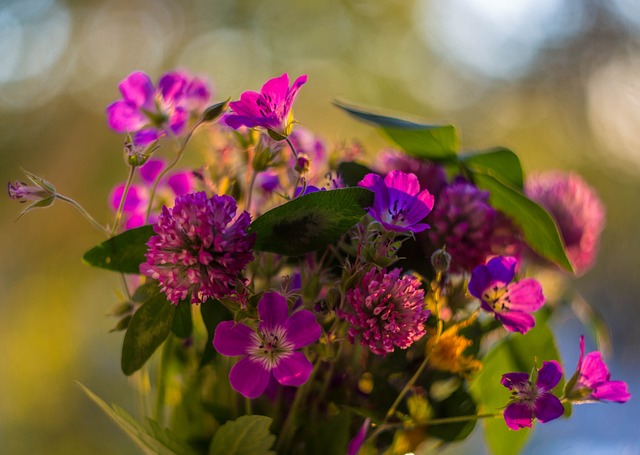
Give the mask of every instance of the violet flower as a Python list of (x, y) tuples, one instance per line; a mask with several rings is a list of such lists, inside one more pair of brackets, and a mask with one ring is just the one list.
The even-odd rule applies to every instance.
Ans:
[(479, 265), (473, 271), (468, 286), (469, 293), (480, 300), (482, 308), (494, 314), (495, 318), (503, 323), (507, 331), (525, 333), (535, 326), (535, 318), (530, 314), (543, 306), (545, 300), (540, 283), (534, 279), (529, 278), (511, 283), (515, 276), (515, 270), (518, 263), (516, 258), (499, 256), (492, 259), (485, 265)]
[(576, 371), (573, 377), (568, 381), (565, 394), (569, 399), (575, 403), (583, 403), (597, 401), (611, 401), (621, 403), (628, 401), (631, 396), (628, 391), (627, 384), (622, 381), (611, 381), (609, 371), (603, 360), (600, 352), (596, 351), (584, 355), (585, 347), (584, 336), (580, 336), (580, 355)]
[(383, 180), (379, 175), (372, 173), (367, 174), (357, 185), (375, 192), (373, 206), (369, 208), (369, 215), (382, 224), (385, 229), (397, 232), (409, 232), (418, 233), (430, 227), (427, 223), (420, 223), (430, 212), (434, 204), (434, 198), (426, 189), (420, 192), (420, 185), (415, 174), (407, 173), (395, 170), (390, 172)]
[(504, 418), (508, 427), (514, 430), (526, 427), (531, 428), (534, 417), (543, 423), (556, 419), (563, 415), (564, 408), (560, 400), (552, 393), (552, 389), (558, 384), (562, 377), (562, 370), (560, 364), (556, 361), (545, 361), (537, 373), (537, 378), (534, 385), (531, 381), (528, 373), (518, 372), (503, 374), (501, 381), (502, 385), (512, 391), (511, 401), (504, 411)]
[(289, 77), (286, 73), (281, 76), (267, 81), (262, 87), (260, 93), (247, 91), (242, 94), (239, 101), (230, 102), (229, 107), (234, 112), (223, 117), (226, 124), (235, 129), (245, 126), (250, 128), (261, 127), (283, 138), (290, 134), (293, 124), (292, 106), (299, 89), (307, 82), (307, 76), (303, 75), (297, 78), (289, 88)]
[(176, 197), (174, 208), (163, 207), (157, 222), (154, 226), (155, 235), (148, 242), (147, 262), (140, 265), (141, 273), (159, 281), (162, 289), (172, 303), (176, 304), (190, 295), (190, 303), (200, 303), (210, 298), (214, 299), (234, 295), (240, 283), (239, 275), (253, 258), (252, 249), (255, 242), (255, 234), (247, 234), (247, 229), (250, 223), (250, 215), (246, 211), (236, 216), (237, 205), (234, 199), (227, 195), (207, 197), (203, 191)]
[(260, 322), (257, 329), (232, 321), (224, 321), (218, 324), (214, 334), (213, 345), (220, 354), (227, 356), (244, 356), (231, 369), (229, 377), (232, 388), (247, 398), (256, 398), (264, 393), (272, 374), (280, 384), (287, 386), (300, 386), (307, 381), (312, 369), (312, 364), (299, 349), (317, 341), (323, 332), (313, 313), (307, 310), (299, 310), (290, 315), (286, 299), (278, 293), (268, 292), (263, 295), (257, 306)]
[(347, 448), (347, 455), (357, 455), (361, 448), (363, 444), (368, 430), (371, 422), (371, 418), (366, 418), (362, 425), (355, 436), (349, 441)]

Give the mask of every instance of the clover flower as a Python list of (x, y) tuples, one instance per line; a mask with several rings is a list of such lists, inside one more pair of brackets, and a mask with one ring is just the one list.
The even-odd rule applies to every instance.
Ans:
[(234, 390), (249, 398), (256, 398), (264, 393), (272, 374), (280, 384), (287, 386), (300, 386), (307, 381), (313, 366), (299, 349), (318, 340), (322, 334), (322, 330), (313, 313), (307, 310), (299, 310), (290, 315), (286, 299), (278, 293), (268, 292), (263, 295), (258, 304), (257, 308), (260, 319), (257, 329), (232, 321), (224, 321), (218, 324), (214, 334), (213, 345), (220, 354), (227, 356), (244, 356), (231, 369), (229, 379)]
[(107, 120), (110, 128), (119, 133), (132, 133), (134, 142), (139, 145), (150, 144), (166, 134), (180, 135), (184, 130), (191, 115), (200, 115), (204, 110), (211, 96), (210, 90), (204, 80), (197, 78), (192, 78), (185, 73), (178, 71), (169, 72), (162, 75), (156, 87), (145, 72), (137, 71), (128, 75), (118, 86), (123, 98), (108, 106), (106, 110)]
[(348, 335), (352, 343), (359, 337), (361, 345), (368, 346), (371, 351), (379, 355), (385, 355), (394, 351), (395, 347), (406, 349), (426, 333), (424, 325), (430, 314), (424, 303), (424, 292), (418, 279), (408, 275), (400, 277), (401, 270), (397, 268), (387, 273), (385, 269), (372, 268), (364, 276), (358, 286), (347, 291), (346, 298), (349, 308), (345, 310), (338, 310), (338, 315), (350, 323)]
[(245, 126), (250, 128), (259, 127), (265, 128), (279, 138), (284, 138), (290, 134), (294, 122), (292, 110), (293, 103), (300, 89), (307, 82), (307, 76), (303, 75), (297, 78), (289, 88), (289, 77), (286, 73), (281, 76), (267, 81), (262, 87), (260, 93), (249, 91), (244, 92), (238, 101), (231, 102), (229, 106), (233, 113), (225, 116), (224, 120), (226, 124), (235, 129)]
[(480, 300), (483, 309), (492, 313), (497, 320), (501, 321), (507, 331), (525, 333), (535, 326), (535, 318), (530, 314), (542, 307), (545, 301), (541, 286), (535, 279), (528, 278), (511, 283), (515, 276), (515, 270), (518, 263), (516, 258), (499, 256), (492, 259), (485, 265), (479, 265), (473, 271), (468, 286), (469, 293)]
[(580, 355), (575, 373), (572, 378), (568, 381), (565, 394), (570, 400), (576, 403), (581, 403), (595, 401), (611, 401), (621, 403), (628, 401), (631, 396), (624, 381), (611, 381), (609, 371), (603, 360), (600, 352), (596, 351), (584, 355), (585, 347), (584, 336), (580, 336)]
[(501, 384), (512, 391), (511, 401), (504, 411), (504, 418), (508, 427), (514, 430), (526, 427), (531, 428), (534, 417), (543, 423), (559, 418), (564, 412), (564, 408), (561, 402), (551, 391), (562, 378), (562, 370), (560, 364), (555, 361), (545, 361), (542, 366), (537, 372), (537, 378), (534, 385), (531, 381), (528, 373), (518, 372), (503, 374)]
[(525, 191), (528, 197), (537, 202), (549, 211), (556, 221), (564, 241), (566, 252), (576, 275), (582, 275), (594, 264), (598, 249), (599, 239), (605, 223), (605, 209), (596, 192), (578, 174), (558, 172), (548, 172), (528, 176), (525, 186)]
[(433, 207), (434, 198), (426, 189), (421, 191), (420, 185), (415, 174), (407, 173), (395, 170), (390, 172), (383, 180), (379, 175), (372, 173), (367, 174), (357, 185), (375, 192), (373, 206), (369, 208), (369, 215), (382, 224), (385, 229), (397, 232), (411, 232), (416, 233), (428, 229), (429, 225), (421, 222), (429, 213)]
[(236, 202), (232, 197), (225, 195), (208, 198), (204, 192), (197, 192), (177, 197), (173, 209), (164, 206), (154, 228), (155, 234), (148, 243), (147, 262), (140, 265), (141, 273), (159, 281), (162, 289), (172, 303), (176, 304), (190, 295), (190, 303), (200, 303), (210, 298), (220, 298), (233, 295), (240, 280), (239, 276), (247, 264), (253, 260), (252, 248), (255, 242), (255, 235), (246, 232), (250, 222), (250, 215), (245, 211), (236, 217)]

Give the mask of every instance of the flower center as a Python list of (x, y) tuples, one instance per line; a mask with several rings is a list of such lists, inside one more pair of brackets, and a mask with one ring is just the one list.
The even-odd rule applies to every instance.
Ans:
[(511, 303), (510, 298), (510, 294), (508, 286), (503, 286), (495, 285), (486, 289), (483, 293), (483, 300), (488, 304), (489, 304), (494, 311), (500, 311), (509, 310), (510, 305)]
[(536, 385), (534, 385), (531, 381), (527, 381), (527, 383), (520, 386), (511, 392), (514, 398), (518, 401), (533, 405), (535, 401), (539, 394), (539, 391)]
[(399, 201), (395, 200), (392, 207), (388, 207), (389, 222), (393, 224), (400, 224), (406, 222), (406, 217), (405, 215), (408, 209), (403, 203), (399, 208)]
[(294, 344), (287, 340), (285, 329), (281, 326), (277, 326), (273, 328), (260, 330), (254, 333), (252, 337), (253, 344), (249, 349), (249, 354), (251, 358), (264, 364), (267, 368), (271, 369), (277, 366), (278, 362), (282, 359), (290, 356), (294, 349)]

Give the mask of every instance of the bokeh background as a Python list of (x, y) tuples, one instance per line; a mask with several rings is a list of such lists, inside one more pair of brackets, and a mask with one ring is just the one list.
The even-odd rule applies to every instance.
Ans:
[[(52, 181), (62, 193), (75, 198), (104, 223), (109, 219), (107, 196), (113, 185), (125, 179), (121, 137), (106, 129), (104, 106), (118, 98), (117, 83), (132, 70), (141, 69), (157, 78), (162, 72), (178, 66), (209, 77), (215, 84), (217, 101), (237, 95), (285, 72), (310, 75), (296, 105), (296, 118), (329, 141), (360, 137), (371, 151), (383, 143), (373, 130), (344, 117), (329, 101), (340, 98), (458, 125), (465, 149), (478, 149), (502, 144), (518, 152), (527, 171), (561, 168), (581, 173), (597, 189), (609, 211), (598, 265), (575, 283), (578, 291), (601, 312), (612, 327), (614, 350), (609, 362), (614, 378), (628, 380), (633, 397), (627, 405), (587, 405), (575, 408), (573, 418), (538, 427), (525, 453), (640, 454), (638, 423), (640, 419), (640, 290), (640, 206), (640, 2), (629, 0), (299, 0), (183, 0), (0, 0), (0, 181), (23, 179), (20, 166)], [(108, 333), (115, 321), (105, 315), (117, 300), (118, 276), (85, 267), (80, 260), (82, 253), (103, 238), (70, 207), (57, 202), (52, 209), (35, 211), (14, 222), (23, 206), (0, 197), (0, 453), (7, 454), (135, 454), (137, 449), (83, 394), (73, 381), (81, 381), (107, 400), (132, 410), (135, 392), (118, 367), (122, 333)], [(569, 312), (555, 321), (561, 350), (570, 371), (577, 360), (577, 336), (585, 331)], [(463, 444), (449, 448), (446, 453), (483, 453), (482, 439), (478, 435)]]

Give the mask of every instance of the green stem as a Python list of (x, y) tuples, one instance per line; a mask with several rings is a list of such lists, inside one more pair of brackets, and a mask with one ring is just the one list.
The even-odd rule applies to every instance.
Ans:
[(79, 204), (79, 203), (72, 199), (60, 194), (56, 194), (56, 198), (57, 198), (70, 204), (74, 207), (92, 224), (97, 228), (103, 232), (109, 237), (109, 230), (93, 218), (86, 209)]
[(296, 150), (295, 149), (295, 148), (288, 137), (285, 137), (285, 140), (289, 146), (292, 151), (293, 154), (295, 159), (297, 159), (298, 155)]
[(173, 348), (173, 337), (170, 335), (164, 343), (158, 371), (157, 384), (157, 389), (155, 413), (155, 420), (161, 425), (163, 425), (165, 400), (166, 396), (167, 382), (167, 376), (168, 368)]
[(245, 397), (245, 414), (249, 416), (252, 415), (252, 403), (250, 398)]
[(113, 237), (117, 231), (122, 217), (123, 210), (127, 196), (129, 190), (134, 176), (136, 167), (131, 165), (129, 174), (122, 194), (121, 199), (116, 215), (113, 227), (110, 236)]
[(245, 210), (250, 211), (251, 207), (251, 203), (253, 191), (253, 189), (256, 179), (258, 173), (252, 170), (252, 174), (248, 191), (246, 206)]

